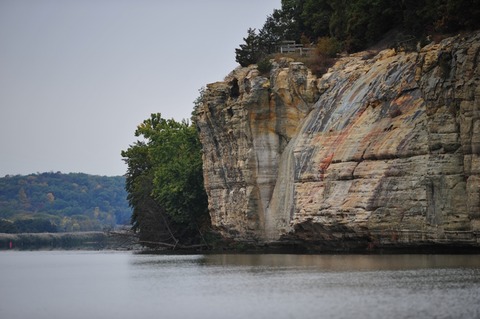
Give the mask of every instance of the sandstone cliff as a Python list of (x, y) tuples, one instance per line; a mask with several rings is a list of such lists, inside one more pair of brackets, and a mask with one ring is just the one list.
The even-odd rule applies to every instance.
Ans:
[(359, 249), (381, 247), (401, 247), (428, 245), (480, 246), (480, 32), (465, 36), (449, 38), (437, 44), (429, 44), (417, 52), (382, 51), (372, 58), (359, 54), (342, 58), (321, 78), (317, 78), (301, 63), (285, 60), (274, 62), (270, 75), (261, 75), (255, 66), (235, 69), (224, 81), (208, 85), (201, 104), (196, 109), (196, 120), (204, 150), (204, 176), (213, 226), (227, 236), (238, 240), (268, 242), (283, 240), (301, 242), (319, 249)]

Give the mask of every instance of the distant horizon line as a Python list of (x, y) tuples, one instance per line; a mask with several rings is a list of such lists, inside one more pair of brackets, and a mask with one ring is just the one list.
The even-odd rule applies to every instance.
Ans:
[(4, 178), (22, 176), (38, 175), (45, 174), (60, 174), (64, 175), (75, 174), (81, 174), (93, 176), (108, 177), (124, 177), (126, 173), (121, 175), (113, 175), (97, 174), (81, 172), (69, 172), (55, 171), (51, 170), (51, 171), (38, 172), (38, 171), (34, 173), (23, 174), (19, 173), (5, 174), (2, 176), (0, 176), (0, 178)]

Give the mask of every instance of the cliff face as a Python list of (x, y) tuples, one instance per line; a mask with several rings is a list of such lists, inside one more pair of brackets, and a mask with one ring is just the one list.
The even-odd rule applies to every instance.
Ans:
[(302, 64), (285, 60), (275, 63), (269, 77), (261, 76), (254, 67), (236, 69), (224, 81), (208, 85), (202, 104), (196, 111), (197, 122), (204, 151), (204, 175), (213, 225), (225, 235), (240, 240), (274, 241), (283, 240), (301, 241), (318, 248), (341, 249), (440, 244), (480, 246), (480, 43), (480, 32), (468, 36), (445, 39), (441, 43), (428, 45), (417, 52), (408, 53), (386, 50), (369, 59), (360, 54), (342, 58), (320, 79), (315, 78)]

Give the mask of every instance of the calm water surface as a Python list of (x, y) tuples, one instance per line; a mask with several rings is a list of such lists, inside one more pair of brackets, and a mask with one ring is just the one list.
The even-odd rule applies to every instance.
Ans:
[(26, 252), (0, 252), (0, 319), (57, 318), (245, 318), (439, 318), (480, 318), (480, 255), (190, 255), (184, 256), (146, 255), (118, 252)]

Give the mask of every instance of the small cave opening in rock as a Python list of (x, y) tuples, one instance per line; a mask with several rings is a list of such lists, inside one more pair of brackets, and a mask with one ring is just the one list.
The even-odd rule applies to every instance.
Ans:
[(229, 83), (231, 87), (230, 88), (230, 97), (233, 98), (238, 98), (240, 94), (240, 88), (239, 90), (238, 80), (239, 79), (235, 78)]

